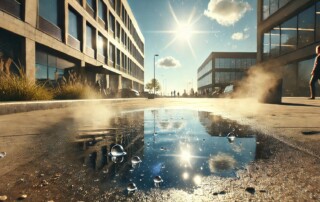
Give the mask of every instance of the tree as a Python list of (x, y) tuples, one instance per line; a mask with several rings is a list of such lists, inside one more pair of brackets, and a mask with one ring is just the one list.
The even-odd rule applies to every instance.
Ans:
[(145, 87), (148, 91), (149, 89), (149, 92), (153, 92), (154, 88), (154, 83), (155, 85), (155, 90), (156, 92), (160, 90), (161, 90), (161, 88), (160, 84), (157, 79), (152, 79), (149, 83), (147, 83)]

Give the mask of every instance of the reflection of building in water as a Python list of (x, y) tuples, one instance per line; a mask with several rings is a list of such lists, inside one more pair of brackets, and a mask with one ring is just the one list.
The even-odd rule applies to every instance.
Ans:
[[(112, 176), (117, 172), (121, 173), (124, 168), (125, 170), (125, 165), (126, 160), (130, 160), (134, 156), (140, 156), (143, 151), (144, 145), (143, 139), (144, 137), (144, 130), (143, 126), (144, 112), (135, 112), (133, 113), (127, 113), (121, 116), (115, 117), (110, 120), (110, 124), (106, 124), (108, 127), (104, 129), (92, 130), (86, 130), (80, 131), (75, 141), (79, 146), (81, 150), (80, 158), (85, 166), (86, 165), (96, 171), (109, 171), (108, 176)], [(111, 148), (116, 144), (121, 144), (127, 153), (125, 157), (123, 162), (117, 165), (111, 161), (111, 157), (107, 154), (111, 151)]]
[(232, 121), (227, 119), (224, 119), (220, 116), (213, 115), (212, 113), (208, 112), (200, 112), (198, 113), (200, 122), (205, 128), (208, 134), (212, 135), (213, 136), (228, 136), (226, 135), (233, 131), (236, 133), (237, 137), (250, 137), (254, 136), (253, 131), (247, 126), (240, 126), (236, 121)]
[[(206, 132), (212, 136), (219, 136), (226, 137), (229, 132), (235, 131), (236, 138), (246, 138), (251, 137), (256, 139), (256, 148), (255, 159), (265, 159), (272, 155), (271, 151), (274, 144), (273, 142), (277, 141), (277, 140), (253, 130), (248, 126), (239, 125), (237, 122), (225, 119), (220, 116), (216, 116), (209, 112), (198, 112), (199, 120), (206, 130)], [(233, 150), (237, 151), (241, 149), (237, 145), (233, 145)]]

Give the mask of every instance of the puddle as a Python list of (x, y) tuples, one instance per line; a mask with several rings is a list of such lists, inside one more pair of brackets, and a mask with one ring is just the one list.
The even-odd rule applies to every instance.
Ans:
[[(251, 131), (247, 127), (238, 125), (234, 122), (222, 119), (207, 112), (201, 112), (188, 110), (166, 109), (150, 110), (123, 113), (117, 117), (113, 118), (111, 128), (98, 130), (85, 129), (80, 131), (80, 135), (77, 136), (76, 142), (81, 150), (80, 154), (82, 163), (94, 172), (104, 174), (104, 187), (121, 187), (125, 190), (129, 183), (132, 191), (132, 182), (140, 190), (148, 190), (152, 188), (168, 189), (166, 188), (191, 189), (201, 184), (202, 177), (211, 175), (235, 178), (238, 170), (244, 169), (246, 165), (255, 160), (257, 143), (255, 132)], [(111, 153), (117, 154), (112, 157)]]

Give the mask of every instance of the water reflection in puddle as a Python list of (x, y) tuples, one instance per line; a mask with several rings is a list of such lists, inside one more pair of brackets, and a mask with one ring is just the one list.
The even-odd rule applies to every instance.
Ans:
[(240, 126), (233, 122), (211, 115), (207, 112), (202, 112), (187, 110), (169, 109), (158, 109), (123, 113), (118, 117), (112, 118), (112, 128), (97, 130), (82, 130), (77, 137), (76, 141), (81, 151), (80, 155), (84, 166), (88, 166), (93, 172), (100, 174), (102, 186), (109, 187), (123, 187), (131, 193), (137, 186), (137, 190), (148, 190), (152, 188), (169, 188), (188, 189), (200, 185), (202, 177), (212, 175), (223, 177), (236, 177), (236, 173), (239, 169), (243, 169), (247, 164), (255, 160), (256, 150), (256, 138), (255, 133), (244, 126)]

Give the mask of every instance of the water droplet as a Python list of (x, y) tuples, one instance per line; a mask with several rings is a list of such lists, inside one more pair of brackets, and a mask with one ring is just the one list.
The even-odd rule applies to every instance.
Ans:
[(163, 178), (162, 180), (161, 176), (155, 176), (153, 179), (154, 183), (159, 183), (163, 182)]
[(134, 164), (138, 164), (142, 162), (139, 156), (134, 156), (133, 158), (132, 156), (131, 163)]
[(5, 157), (7, 153), (5, 152), (0, 152), (0, 159)]
[(113, 157), (118, 157), (126, 155), (126, 153), (121, 145), (117, 144), (115, 145), (111, 148), (111, 152), (108, 154)]
[(227, 138), (230, 143), (234, 142), (236, 137), (234, 133), (235, 132), (230, 132), (227, 136)]
[(135, 183), (129, 183), (127, 187), (128, 192), (131, 193), (135, 193), (133, 192), (137, 191), (138, 188), (137, 187)]
[(124, 158), (123, 156), (117, 157), (112, 156), (111, 159), (113, 163), (119, 163), (123, 162)]

